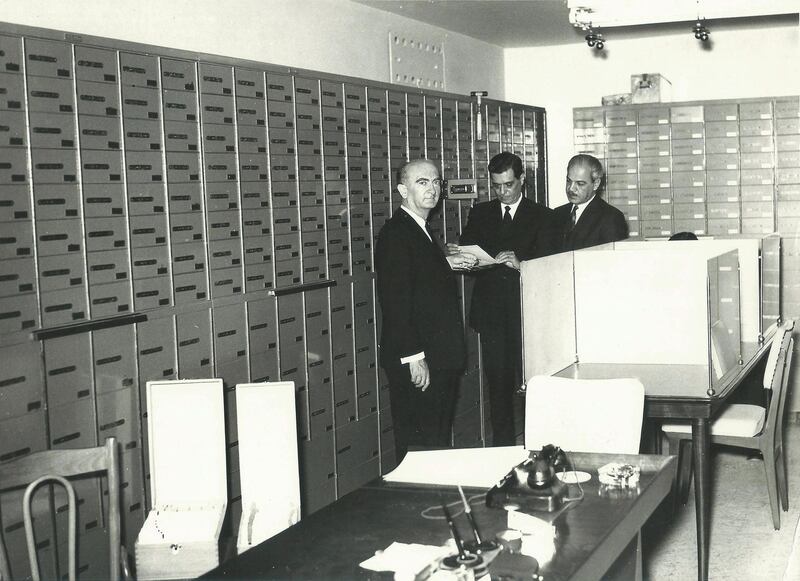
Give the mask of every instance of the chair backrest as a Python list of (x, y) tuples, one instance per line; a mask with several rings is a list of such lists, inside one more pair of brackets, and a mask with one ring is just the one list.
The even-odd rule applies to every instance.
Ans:
[[(74, 491), (68, 479), (91, 475), (106, 471), (108, 480), (108, 521), (110, 566), (109, 579), (119, 580), (121, 546), (120, 537), (119, 470), (116, 438), (108, 438), (103, 446), (92, 448), (42, 451), (0, 464), (0, 492), (25, 488), (23, 512), (32, 578), (36, 581), (40, 578), (30, 507), (31, 496), (37, 487), (47, 482), (58, 482), (66, 488), (69, 499), (69, 529), (68, 533), (69, 559), (69, 581), (76, 579), (76, 507)], [(4, 581), (11, 579), (10, 567), (4, 544), (0, 541), (0, 578)]]
[[(777, 438), (777, 442), (781, 441), (780, 433), (782, 429), (785, 403), (793, 353), (794, 340), (791, 333), (794, 324), (791, 320), (780, 327), (773, 341), (770, 352), (765, 374), (764, 386), (767, 387), (768, 381), (765, 376), (772, 370), (772, 378), (769, 382), (772, 392), (762, 433)], [(774, 368), (771, 369), (771, 358), (776, 351)]]
[(763, 384), (764, 389), (772, 389), (775, 378), (779, 379), (779, 375), (784, 371), (778, 368), (778, 359), (782, 348), (785, 348), (784, 342), (787, 341), (794, 327), (794, 321), (790, 319), (782, 324), (777, 328), (771, 344), (764, 373)]
[(644, 405), (644, 387), (639, 380), (630, 378), (599, 380), (587, 380), (540, 376), (528, 380), (526, 396), (525, 447), (530, 450), (541, 449), (544, 445), (552, 443), (567, 451), (621, 453), (639, 453)]

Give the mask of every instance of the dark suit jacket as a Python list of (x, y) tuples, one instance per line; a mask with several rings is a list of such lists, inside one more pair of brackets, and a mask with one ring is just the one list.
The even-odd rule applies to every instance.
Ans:
[(398, 208), (379, 233), (375, 251), (375, 263), (377, 278), (377, 290), (382, 316), (380, 354), (382, 366), (398, 365), (400, 358), (424, 351), (429, 368), (440, 369), (462, 369), (465, 362), (464, 330), (457, 291), (457, 280), (440, 247), (434, 242), (430, 241), (421, 228), (405, 210)]
[[(497, 200), (477, 204), (471, 209), (467, 224), (460, 237), (460, 245), (477, 244), (493, 257), (503, 250), (513, 250), (520, 261), (548, 255), (559, 250), (560, 238), (553, 228), (553, 211), (526, 198), (522, 198), (510, 228), (506, 233), (503, 229), (501, 203)], [(482, 333), (498, 325), (504, 325), (506, 320), (519, 320), (519, 273), (514, 269), (504, 266), (499, 266), (475, 273), (475, 284), (470, 309), (470, 327)]]
[(574, 229), (570, 231), (572, 203), (568, 203), (555, 209), (555, 219), (563, 240), (561, 251), (570, 251), (626, 239), (628, 235), (628, 227), (624, 215), (617, 209), (596, 195), (582, 213)]

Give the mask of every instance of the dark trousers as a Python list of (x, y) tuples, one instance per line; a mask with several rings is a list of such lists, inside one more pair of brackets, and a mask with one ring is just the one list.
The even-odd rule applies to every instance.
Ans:
[(518, 320), (490, 329), (486, 329), (480, 333), (482, 356), (482, 364), (484, 368), (490, 405), (490, 415), (492, 430), (492, 442), (494, 446), (516, 445), (516, 432), (514, 418), (514, 399), (522, 381), (521, 330)]
[(395, 366), (384, 366), (388, 378), (391, 403), (391, 411), (396, 447), (396, 457), (398, 464), (411, 446), (426, 448), (450, 447), (452, 424), (460, 372), (455, 370), (430, 369), (430, 386), (423, 392), (411, 383), (409, 365), (402, 364)]

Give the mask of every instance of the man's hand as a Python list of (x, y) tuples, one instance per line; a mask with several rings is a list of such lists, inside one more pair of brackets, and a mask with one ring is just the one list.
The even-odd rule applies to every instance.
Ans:
[(469, 270), (473, 268), (477, 265), (478, 261), (477, 257), (469, 253), (460, 253), (456, 254), (451, 254), (445, 257), (453, 270)]
[(458, 254), (460, 252), (459, 245), (455, 243), (447, 243), (446, 246), (447, 254), (450, 255)]
[(412, 383), (422, 391), (424, 391), (430, 386), (430, 373), (425, 358), (417, 361), (413, 361), (409, 363), (410, 374)]
[(506, 250), (502, 251), (496, 255), (495, 259), (509, 267), (519, 270), (520, 268), (520, 262), (513, 251)]

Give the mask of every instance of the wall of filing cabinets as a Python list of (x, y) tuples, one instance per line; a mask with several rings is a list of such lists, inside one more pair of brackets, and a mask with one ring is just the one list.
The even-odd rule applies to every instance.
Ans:
[[(782, 268), (781, 311), (784, 318), (800, 318), (800, 133), (800, 96), (772, 98), (586, 108), (574, 109), (574, 140), (576, 151), (590, 153), (604, 160), (607, 171), (607, 199), (626, 214), (632, 236), (659, 237), (682, 231), (713, 235), (755, 234), (777, 232), (781, 235)], [(800, 412), (800, 377), (795, 377), (794, 397), (789, 410)]]
[[(153, 47), (7, 26), (0, 28), (0, 384), (0, 463), (37, 450), (92, 446), (112, 435), (122, 442), (124, 537), (131, 548), (148, 506), (147, 434), (145, 382), (151, 379), (222, 377), (225, 382), (231, 518), (238, 523), (240, 508), (234, 384), (248, 381), (293, 380), (297, 386), (304, 511), (310, 513), (395, 465), (387, 386), (377, 366), (378, 309), (374, 294), (373, 240), (399, 200), (393, 199), (394, 171), (409, 158), (427, 157), (441, 163), (445, 178), (478, 178), (480, 199), (488, 199), (487, 160), (500, 150), (513, 150), (525, 158), (530, 196), (545, 202), (545, 112), (539, 108), (484, 101), (482, 139), (476, 139), (474, 105), (465, 97)], [(465, 374), (453, 438), (459, 446), (481, 446), (485, 438), (477, 336), (469, 334), (470, 366)], [(103, 532), (104, 482), (80, 486), (81, 567), (86, 575), (106, 570), (103, 544), (91, 540)], [(58, 523), (38, 521), (38, 540), (46, 571), (52, 573), (63, 556), (65, 513), (59, 509)], [(441, 241), (456, 241), (471, 201), (445, 201), (433, 224)], [(3, 498), (4, 536), (23, 571), (23, 534), (16, 502)], [(466, 309), (470, 286), (467, 280), (460, 291)]]

